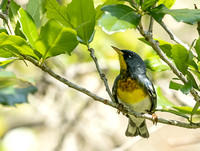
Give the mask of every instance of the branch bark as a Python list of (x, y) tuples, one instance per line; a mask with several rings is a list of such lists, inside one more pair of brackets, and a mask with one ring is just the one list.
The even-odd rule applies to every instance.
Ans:
[[(172, 40), (176, 42), (177, 44), (181, 44), (183, 46), (188, 50), (190, 50), (190, 47), (186, 44), (181, 41), (178, 37), (177, 38), (175, 34), (174, 36), (174, 33), (164, 24), (165, 23), (161, 21), (160, 23), (159, 23), (168, 34), (171, 39)], [(196, 57), (197, 57), (197, 56), (196, 52), (195, 52), (191, 50), (193, 55)]]
[(97, 59), (94, 53), (94, 49), (92, 48), (88, 48), (88, 49), (90, 53), (90, 55), (94, 62), (97, 70), (98, 72), (100, 77), (104, 83), (106, 90), (108, 94), (112, 101), (116, 101), (115, 100), (111, 92), (107, 82), (107, 78), (106, 78), (105, 74), (103, 74), (100, 67)]

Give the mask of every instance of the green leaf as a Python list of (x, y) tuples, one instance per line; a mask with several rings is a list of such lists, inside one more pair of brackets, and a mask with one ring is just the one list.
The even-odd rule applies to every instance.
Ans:
[(57, 20), (65, 26), (69, 27), (73, 27), (70, 22), (68, 16), (67, 12), (67, 8), (65, 6), (61, 6), (56, 0), (46, 0), (46, 2), (45, 7), (47, 11), (46, 10), (47, 18), (49, 19), (53, 19)]
[(96, 12), (94, 6), (93, 0), (87, 0), (87, 2), (84, 1), (86, 0), (74, 0), (69, 4), (67, 6), (67, 14), (72, 25), (75, 30), (76, 28), (78, 38), (80, 42), (86, 45), (87, 45), (92, 41), (94, 32), (95, 20), (95, 14)]
[(37, 59), (38, 59), (38, 56), (34, 53), (36, 53), (35, 50), (32, 49), (30, 45), (28, 45), (26, 41), (22, 38), (18, 36), (10, 35), (4, 34), (6, 33), (1, 33), (0, 36), (0, 52), (4, 53), (2, 54), (4, 55), (0, 54), (0, 57), (6, 57), (4, 58), (16, 56), (21, 54), (25, 55), (29, 55)]
[(4, 33), (8, 34), (7, 29), (3, 27), (0, 27), (0, 33), (4, 32)]
[(194, 47), (196, 51), (198, 56), (197, 59), (200, 60), (200, 36), (196, 42), (195, 46)]
[[(163, 52), (170, 58), (172, 58), (171, 50), (173, 45), (172, 44), (162, 40), (158, 39), (153, 39), (159, 42), (159, 45)], [(146, 41), (145, 38), (138, 38), (139, 40), (150, 46), (152, 45), (148, 44), (150, 43)]]
[(158, 7), (154, 8), (150, 11), (150, 13), (156, 21), (161, 22), (164, 16), (164, 15), (168, 14), (172, 16), (176, 21), (181, 22), (182, 22), (193, 25), (194, 23), (195, 25), (195, 23), (200, 21), (200, 10), (198, 9), (173, 9), (169, 10), (168, 8), (163, 5), (159, 5)]
[(103, 14), (103, 10), (102, 12), (101, 8), (107, 5), (116, 4), (120, 4), (118, 3), (123, 4), (124, 2), (123, 1), (115, 0), (106, 0), (105, 3), (102, 4), (97, 6), (96, 8), (96, 12), (95, 19), (96, 20), (100, 19)]
[(192, 83), (190, 82), (188, 82), (180, 88), (180, 90), (182, 93), (187, 95), (190, 91), (192, 88)]
[(16, 25), (15, 29), (14, 33), (15, 31), (15, 35), (22, 37), (23, 39), (27, 39), (26, 38), (21, 29), (20, 30), (21, 27), (20, 22), (19, 24), (19, 20)]
[(42, 26), (40, 35), (37, 42), (36, 43), (36, 49), (42, 54), (42, 58), (44, 59), (50, 57), (66, 53), (70, 54), (78, 44), (78, 41), (76, 37), (76, 31), (70, 28), (65, 27), (53, 20), (49, 20), (45, 25), (46, 26)]
[(192, 116), (195, 114), (196, 114), (197, 111), (200, 106), (200, 103), (198, 102), (196, 102), (196, 103), (192, 110), (191, 114), (191, 118), (192, 120)]
[(60, 22), (65, 26), (70, 27), (76, 30), (79, 41), (84, 44), (87, 45), (92, 41), (94, 35), (95, 17), (95, 10), (93, 2), (93, 0), (88, 0), (86, 3), (85, 0), (74, 0), (69, 4), (66, 6), (68, 7), (62, 6), (55, 0), (46, 0), (47, 17), (50, 19), (54, 19), (59, 21)]
[(41, 24), (41, 18), (45, 12), (45, 0), (29, 0), (27, 6), (26, 5), (26, 10), (32, 17), (36, 25), (36, 27), (39, 27)]
[(188, 66), (187, 62), (188, 64), (188, 60), (189, 54), (186, 48), (183, 46), (179, 44), (175, 44), (175, 46), (174, 44), (171, 50), (172, 54), (172, 56), (176, 66), (179, 70), (180, 71), (185, 75), (187, 71)]
[(35, 42), (36, 42), (38, 38), (37, 29), (35, 24), (32, 18), (31, 17), (24, 9), (20, 8), (19, 11), (19, 21), (21, 26), (21, 30), (25, 36), (28, 41), (35, 50)]
[(184, 85), (174, 82), (175, 81), (170, 81), (169, 89), (170, 88), (171, 89), (178, 90)]
[(193, 53), (190, 49), (189, 51), (188, 64), (190, 68), (190, 69), (194, 69), (194, 70), (198, 71), (198, 66), (196, 62), (195, 63)]
[(144, 0), (144, 2), (142, 4), (142, 10), (146, 10), (153, 6), (157, 3), (158, 0)]
[(29, 93), (33, 93), (36, 92), (37, 88), (33, 86), (31, 86), (24, 88), (15, 88), (11, 86), (12, 87), (8, 87), (6, 88), (0, 89), (0, 104), (11, 106), (15, 106), (15, 104), (19, 104), (28, 102), (27, 99)]
[(9, 12), (9, 16), (11, 23), (13, 29), (15, 29), (19, 16), (18, 15), (18, 10), (20, 9), (20, 5), (19, 5), (13, 0), (11, 0)]
[(183, 113), (172, 109), (165, 108), (163, 109), (156, 109), (156, 111), (167, 112), (180, 116), (189, 120), (189, 116), (188, 116)]
[(177, 0), (158, 0), (158, 5), (164, 4), (167, 8), (171, 8), (174, 4), (176, 1)]
[(146, 65), (146, 67), (152, 70), (153, 71), (159, 72), (162, 71), (169, 70), (170, 68), (164, 61), (163, 62), (161, 58), (160, 60), (160, 57), (156, 55), (156, 56), (151, 57), (147, 59), (144, 61)]
[[(191, 114), (193, 109), (192, 107), (184, 106), (175, 106), (177, 107), (172, 107), (177, 110), (178, 110), (178, 111), (183, 113), (186, 114)], [(195, 115), (200, 115), (200, 109), (196, 109), (198, 110), (195, 112)]]
[(171, 102), (163, 95), (160, 87), (156, 86), (157, 101), (158, 102), (157, 107), (158, 108), (165, 108), (174, 107), (175, 105)]
[(193, 87), (198, 90), (199, 90), (199, 88), (195, 79), (191, 72), (187, 71), (187, 77), (188, 81), (190, 81), (191, 82)]
[(99, 21), (98, 25), (99, 24), (102, 27), (105, 32), (111, 34), (116, 32), (128, 30), (126, 29), (131, 28), (136, 28), (140, 21), (141, 17), (141, 15), (136, 14), (132, 8), (128, 6), (120, 4), (115, 4), (117, 5), (108, 5), (102, 8), (102, 10), (106, 12)]
[(0, 56), (0, 66), (6, 65), (7, 64), (13, 61), (15, 59), (13, 58), (1, 58)]

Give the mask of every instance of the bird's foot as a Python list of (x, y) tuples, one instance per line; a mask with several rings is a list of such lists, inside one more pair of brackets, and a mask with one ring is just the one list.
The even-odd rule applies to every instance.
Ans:
[(154, 113), (152, 114), (153, 124), (153, 125), (157, 125), (158, 120), (158, 116)]
[(124, 108), (123, 104), (119, 103), (118, 107), (116, 108), (118, 109), (117, 112), (119, 115), (122, 110), (123, 113), (123, 108)]

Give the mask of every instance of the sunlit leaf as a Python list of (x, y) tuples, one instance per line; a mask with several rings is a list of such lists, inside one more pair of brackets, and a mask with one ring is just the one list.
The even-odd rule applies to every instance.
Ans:
[(71, 23), (70, 23), (67, 13), (67, 8), (65, 6), (61, 6), (56, 0), (46, 0), (46, 4), (45, 7), (47, 11), (46, 10), (47, 18), (49, 19), (53, 19), (57, 20), (63, 24), (63, 25), (68, 27), (72, 27)]
[(173, 9), (169, 10), (166, 6), (162, 5), (157, 6), (159, 7), (153, 8), (150, 12), (150, 13), (154, 18), (156, 21), (161, 22), (164, 16), (164, 15), (168, 14), (172, 16), (175, 20), (179, 22), (183, 22), (189, 24), (195, 24), (195, 23), (200, 21), (200, 10), (198, 9)]
[(140, 21), (141, 17), (141, 15), (136, 14), (132, 8), (128, 6), (120, 4), (115, 4), (117, 5), (108, 5), (102, 8), (102, 10), (106, 12), (99, 21), (99, 23), (98, 23), (103, 29), (106, 33), (110, 34), (121, 31), (124, 31), (130, 28), (136, 28)]
[(78, 41), (76, 37), (76, 31), (70, 28), (65, 27), (53, 20), (49, 20), (44, 26), (42, 26), (40, 35), (38, 40), (36, 43), (36, 47), (37, 51), (41, 53), (43, 59), (54, 56), (66, 53), (70, 54), (78, 44)]
[(29, 55), (37, 59), (38, 59), (38, 55), (37, 57), (35, 50), (33, 50), (29, 44), (22, 38), (18, 36), (10, 35), (4, 34), (6, 33), (1, 33), (0, 36), (0, 53), (2, 50), (3, 54), (3, 56), (1, 53), (0, 57), (5, 57), (5, 58), (14, 56), (22, 54), (25, 55)]
[(164, 4), (167, 8), (171, 8), (174, 4), (176, 1), (177, 0), (158, 0), (158, 5)]
[[(175, 106), (177, 107), (172, 107), (177, 110), (178, 110), (178, 111), (183, 113), (186, 114), (191, 114), (193, 109), (192, 107), (186, 106)], [(198, 110), (195, 112), (195, 115), (200, 115), (200, 109), (196, 109)]]
[(184, 85), (174, 82), (174, 81), (170, 81), (169, 88), (171, 89), (178, 90)]
[(94, 7), (94, 3), (93, 0), (87, 0), (87, 2), (84, 1), (86, 0), (74, 0), (69, 4), (67, 6), (67, 14), (69, 18), (70, 22), (73, 26), (73, 28), (77, 31), (77, 35), (80, 42), (86, 45), (88, 45), (93, 39), (94, 33), (95, 19), (95, 15), (96, 11)]
[(21, 27), (22, 28), (20, 28), (23, 33), (28, 41), (34, 49), (35, 47), (35, 42), (36, 42), (38, 38), (37, 29), (35, 24), (32, 18), (24, 9), (20, 8), (18, 12), (19, 12), (19, 20)]
[(174, 44), (171, 50), (173, 59), (177, 68), (185, 75), (187, 71), (188, 65), (188, 60), (189, 54), (187, 49), (183, 46), (179, 44), (175, 44), (175, 46)]
[(154, 56), (152, 57), (151, 57), (147, 59), (144, 61), (146, 65), (146, 67), (152, 70), (153, 71), (159, 72), (162, 71), (169, 70), (170, 68), (165, 62), (161, 60), (159, 56)]
[(27, 6), (26, 5), (26, 10), (32, 17), (37, 27), (39, 27), (41, 24), (41, 18), (42, 16), (45, 12), (45, 0), (29, 0)]
[(177, 106), (171, 102), (163, 95), (160, 87), (156, 86), (157, 101), (158, 102), (157, 107), (160, 108), (167, 108)]
[(197, 111), (200, 106), (200, 103), (198, 102), (196, 102), (196, 103), (192, 110), (191, 114), (191, 118), (192, 120), (192, 116), (196, 114)]
[(0, 56), (0, 66), (6, 65), (7, 64), (13, 61), (15, 59), (11, 57), (12, 58), (1, 58)]

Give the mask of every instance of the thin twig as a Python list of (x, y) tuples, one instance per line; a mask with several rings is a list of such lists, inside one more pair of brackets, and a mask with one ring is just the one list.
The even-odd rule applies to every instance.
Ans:
[[(187, 78), (180, 72), (172, 62), (173, 61), (170, 61), (164, 53), (159, 46), (159, 44), (143, 30), (143, 28), (141, 24), (139, 24), (139, 26), (137, 28), (142, 36), (146, 38), (145, 39), (149, 42), (152, 47), (157, 53), (162, 60), (168, 64), (168, 65), (172, 70), (175, 75), (178, 75), (176, 76), (180, 78), (179, 79), (185, 84), (188, 82)], [(200, 98), (197, 92), (192, 88), (190, 91), (190, 92), (193, 96), (195, 100), (196, 101), (200, 103)]]
[[(197, 22), (197, 30), (200, 37), (200, 22)], [(195, 3), (194, 5), (195, 9), (198, 9), (197, 5)]]
[(94, 49), (92, 48), (88, 48), (88, 49), (90, 53), (90, 55), (94, 62), (97, 70), (100, 76), (100, 77), (104, 83), (104, 84), (106, 88), (106, 90), (112, 101), (116, 101), (115, 100), (112, 94), (108, 85), (107, 79), (105, 75), (106, 74), (103, 74), (100, 67), (97, 59), (94, 53)]
[(152, 34), (153, 32), (153, 21), (154, 21), (152, 16), (151, 15), (150, 20), (148, 32), (149, 36), (150, 36), (154, 35)]
[[(43, 63), (40, 67), (38, 64), (38, 61), (37, 61), (32, 58), (28, 56), (23, 56), (25, 60), (27, 60), (34, 64), (34, 65), (38, 67), (42, 70), (47, 73), (54, 78), (68, 86), (78, 91), (87, 95), (95, 100), (110, 106), (115, 108), (118, 109), (118, 103), (111, 101), (110, 101), (99, 96), (93, 93), (86, 89), (75, 84), (55, 73), (44, 64)], [(174, 120), (165, 119), (161, 118), (158, 117), (157, 123), (161, 123), (176, 126), (180, 127), (196, 129), (194, 128), (200, 128), (200, 123), (187, 123)], [(144, 114), (136, 112), (130, 109), (124, 107), (122, 110), (122, 112), (127, 113), (133, 115), (138, 118), (144, 118), (153, 121), (155, 120), (152, 116), (148, 114)]]
[(6, 11), (5, 9), (5, 14), (2, 12), (0, 12), (0, 18), (2, 18), (6, 24), (8, 29), (8, 33), (11, 35), (15, 35), (14, 30), (12, 28), (11, 23), (9, 17), (10, 2), (12, 1), (8, 0), (7, 2)]
[[(160, 23), (159, 23), (168, 34), (171, 39), (172, 40), (176, 42), (178, 44), (179, 44), (183, 46), (188, 50), (190, 50), (190, 47), (186, 44), (182, 42), (179, 38), (175, 36), (173, 32), (164, 24), (165, 23), (161, 21)], [(193, 50), (192, 50), (191, 50), (194, 56), (197, 57), (196, 51), (195, 53)]]

